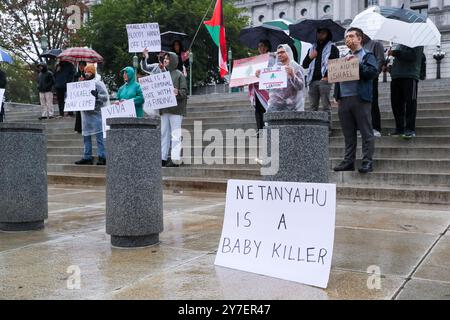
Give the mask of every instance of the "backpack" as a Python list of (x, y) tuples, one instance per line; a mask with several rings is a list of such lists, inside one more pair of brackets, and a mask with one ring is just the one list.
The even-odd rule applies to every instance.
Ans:
[(421, 65), (420, 76), (420, 80), (425, 80), (426, 78), (426, 72), (427, 74), (426, 67), (427, 69), (426, 62), (426, 57), (424, 53), (422, 53)]

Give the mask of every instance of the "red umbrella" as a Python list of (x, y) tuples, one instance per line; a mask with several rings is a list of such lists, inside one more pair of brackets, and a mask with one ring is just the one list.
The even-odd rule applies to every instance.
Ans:
[(94, 50), (92, 49), (86, 48), (76, 47), (74, 48), (70, 48), (68, 49), (63, 51), (57, 58), (61, 60), (62, 61), (66, 61), (74, 63), (81, 62), (79, 61), (84, 61), (88, 63), (99, 63), (103, 62), (103, 57)]

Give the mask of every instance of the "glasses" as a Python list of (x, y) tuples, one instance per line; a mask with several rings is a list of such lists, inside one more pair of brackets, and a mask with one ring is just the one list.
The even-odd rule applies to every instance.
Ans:
[(286, 51), (278, 51), (277, 54), (279, 55), (286, 54)]

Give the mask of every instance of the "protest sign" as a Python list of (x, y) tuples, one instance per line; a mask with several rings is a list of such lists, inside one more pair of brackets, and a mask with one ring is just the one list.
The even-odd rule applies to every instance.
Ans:
[(125, 100), (123, 101), (114, 103), (101, 109), (102, 119), (103, 135), (106, 139), (107, 131), (110, 127), (106, 125), (106, 120), (110, 118), (126, 118), (128, 117), (133, 118), (137, 118), (134, 100)]
[(67, 83), (67, 92), (64, 111), (66, 112), (81, 111), (90, 111), (95, 109), (95, 97), (90, 92), (96, 89), (95, 84), (95, 80), (90, 80), (88, 81), (84, 81), (69, 83)]
[(330, 59), (328, 63), (328, 82), (331, 83), (344, 82), (358, 80), (360, 79), (359, 70), (359, 59), (355, 58), (348, 60), (345, 58), (340, 58), (338, 59)]
[(276, 67), (266, 68), (261, 71), (260, 78), (259, 87), (261, 90), (278, 89), (287, 87), (287, 73), (285, 67), (279, 66)]
[(145, 48), (150, 52), (161, 52), (161, 39), (159, 25), (158, 23), (145, 23), (143, 24), (126, 24), (127, 29), (129, 48), (129, 53), (133, 53), (142, 52)]
[(145, 101), (144, 106), (144, 111), (150, 114), (152, 114), (154, 110), (177, 106), (177, 102), (176, 97), (174, 93), (174, 88), (172, 80), (169, 72), (160, 73), (152, 75), (145, 77), (139, 79), (144, 97)]
[(327, 288), (331, 267), (334, 242), (336, 201), (336, 186), (332, 184), (315, 184), (284, 182), (247, 181), (229, 180), (228, 184), (223, 229), (215, 262), (216, 265), (278, 278), (324, 288)]
[(255, 76), (256, 71), (264, 69), (268, 67), (269, 59), (269, 54), (262, 55), (233, 61), (233, 69), (231, 77), (230, 87), (238, 87), (247, 85), (259, 82), (259, 79)]

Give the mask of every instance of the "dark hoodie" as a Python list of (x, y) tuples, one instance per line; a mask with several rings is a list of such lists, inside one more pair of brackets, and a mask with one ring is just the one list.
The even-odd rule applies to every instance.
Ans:
[[(328, 36), (326, 40), (322, 43), (317, 42), (317, 50), (318, 54), (315, 63), (315, 67), (313, 76), (312, 81), (319, 81), (323, 79), (322, 72), (322, 65), (321, 67), (322, 60), (322, 56), (323, 50), (328, 43), (328, 42), (332, 41), (332, 35), (330, 31), (328, 31)], [(340, 53), (338, 48), (334, 45), (332, 45), (331, 51), (329, 59), (336, 59), (340, 57)], [(309, 51), (305, 58), (302, 65), (304, 69), (308, 69), (313, 59), (310, 59), (309, 55)], [(327, 73), (323, 76), (327, 77)]]
[(174, 52), (169, 52), (170, 58), (170, 63), (167, 68), (170, 73), (174, 87), (174, 88), (178, 89), (177, 101), (178, 105), (177, 106), (163, 109), (160, 110), (160, 114), (172, 114), (177, 115), (186, 116), (187, 94), (188, 90), (186, 78), (181, 71), (177, 69), (178, 63), (179, 62), (178, 57)]
[(39, 74), (38, 83), (38, 89), (40, 93), (42, 93), (51, 92), (54, 84), (54, 77), (52, 72), (48, 70), (48, 68), (46, 64), (39, 64), (38, 67), (41, 66), (43, 67)]

